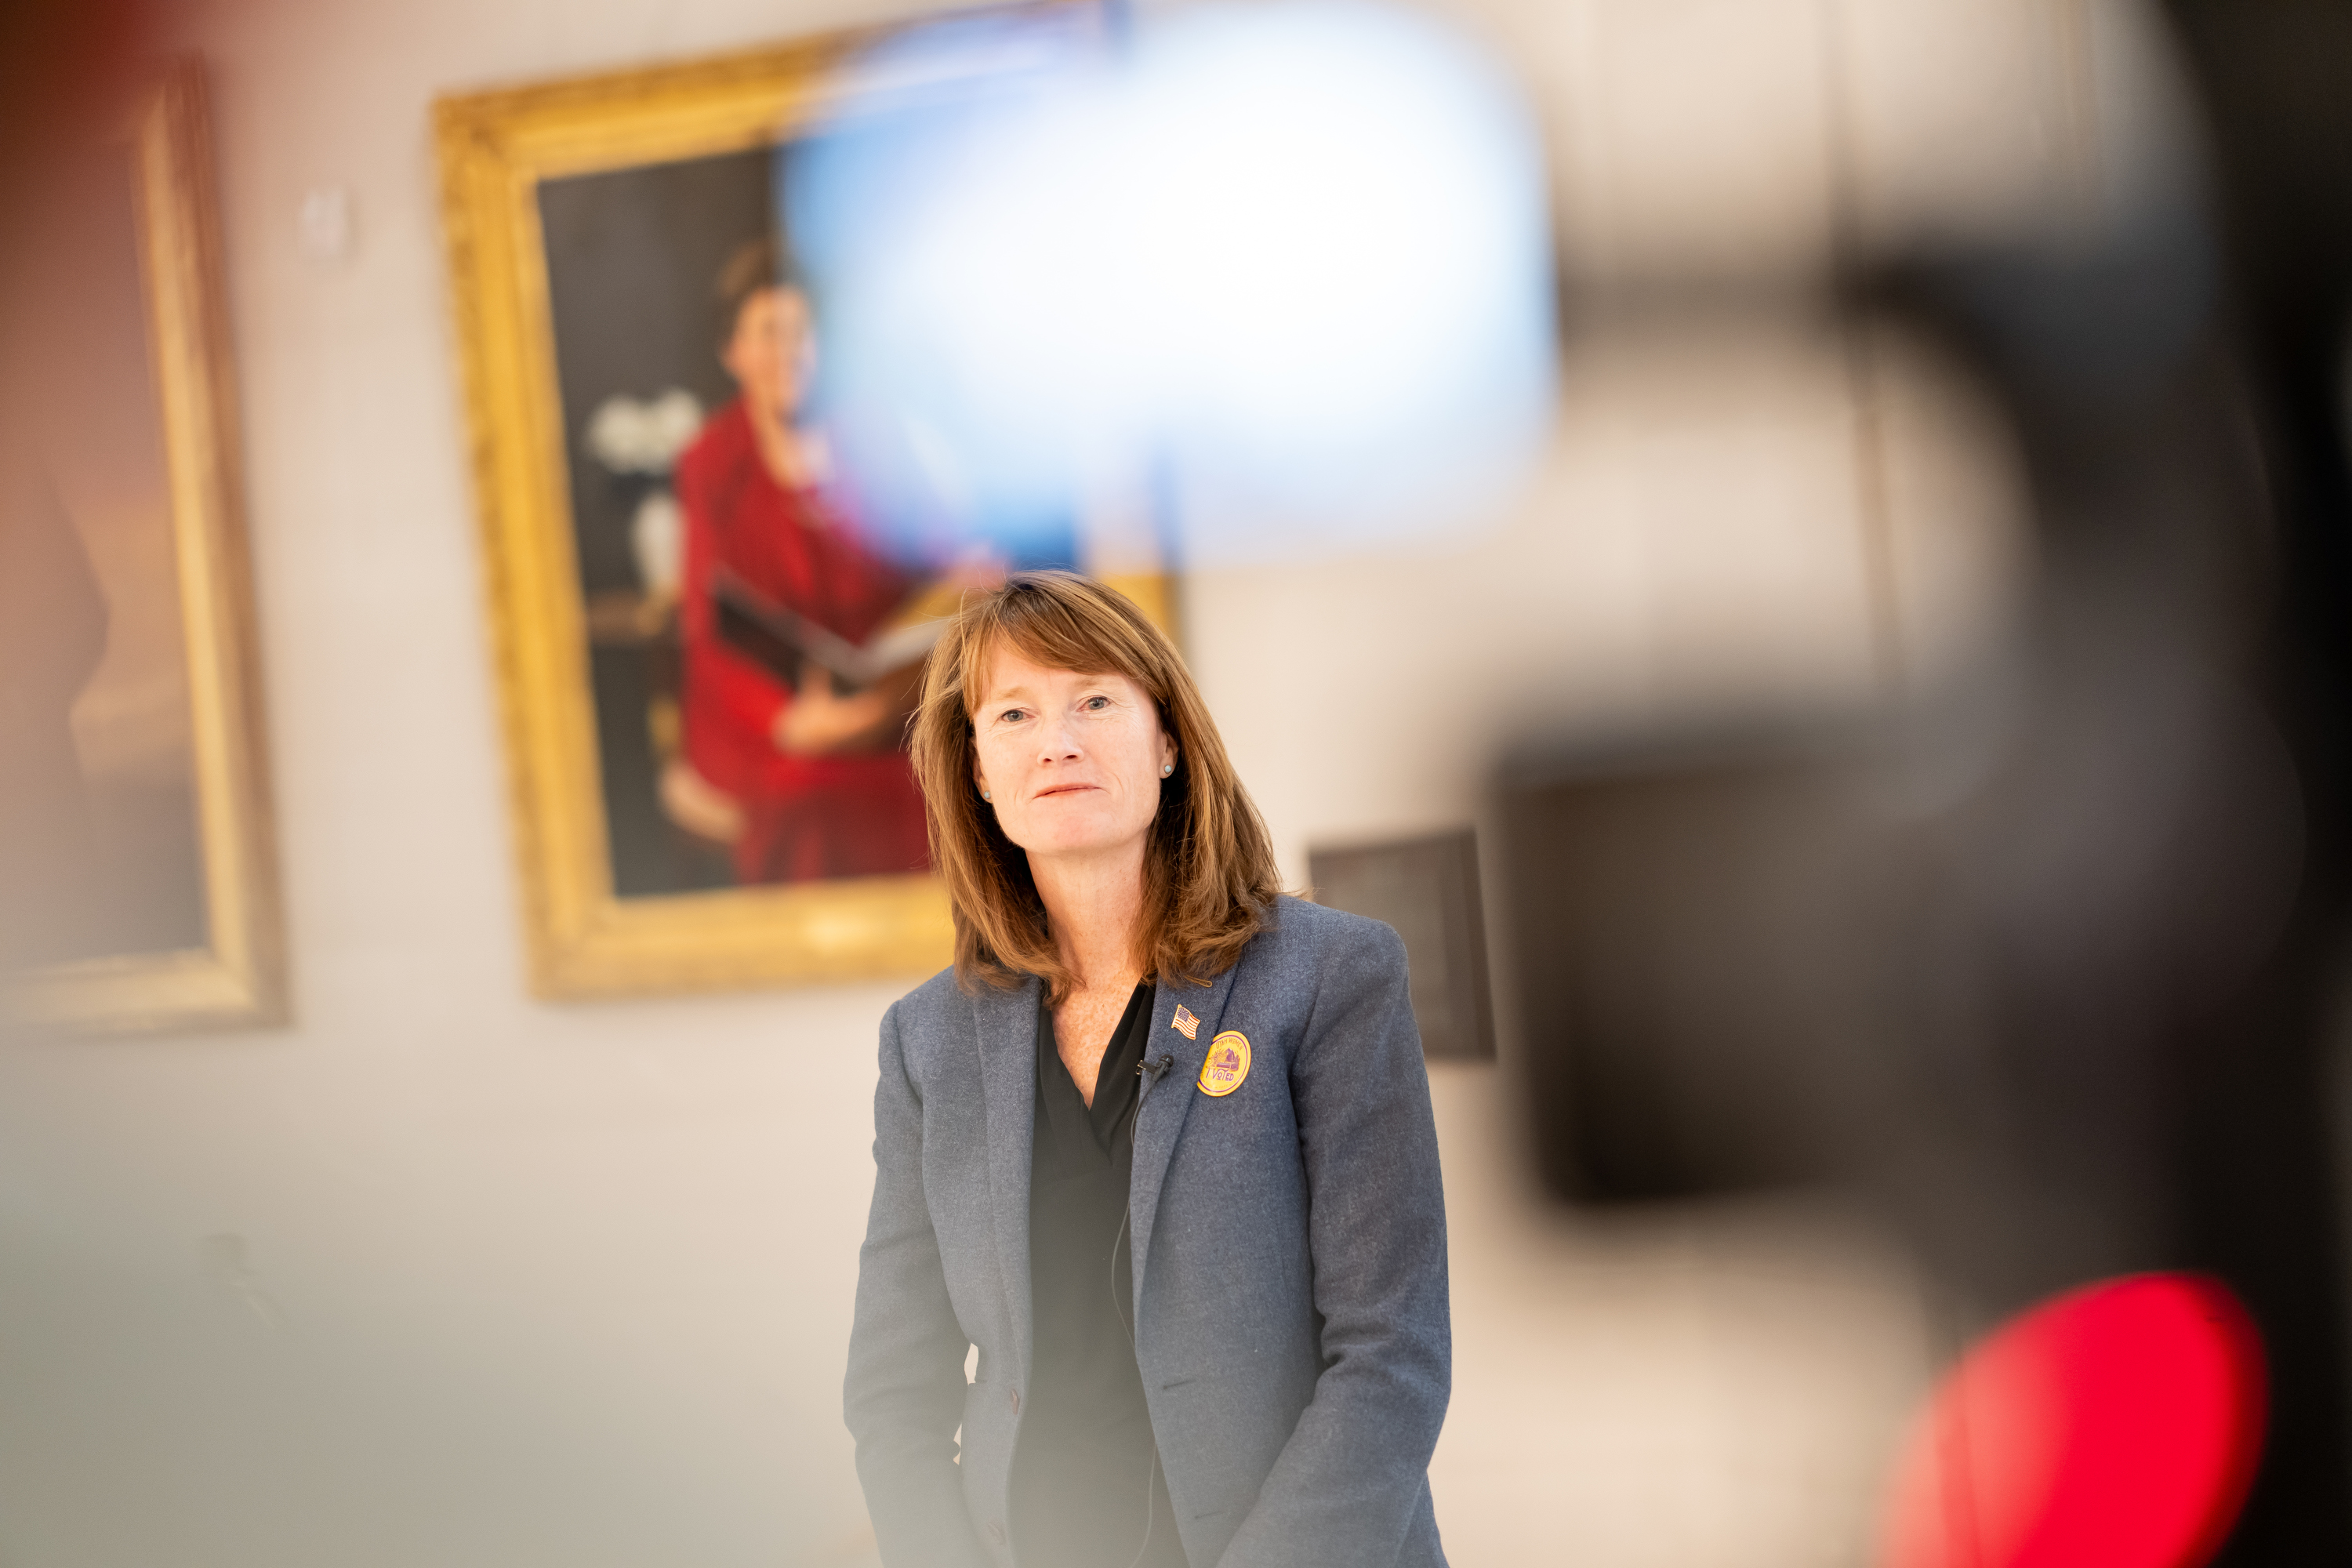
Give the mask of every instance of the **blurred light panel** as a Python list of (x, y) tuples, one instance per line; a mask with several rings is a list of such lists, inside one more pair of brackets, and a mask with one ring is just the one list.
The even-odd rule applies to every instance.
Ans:
[(2266, 1400), (2263, 1352), (2253, 1324), (2229, 1291), (2216, 1281), (2188, 1275), (2143, 1275), (2086, 1288), (2036, 1307), (1979, 1342), (1941, 1383), (1895, 1474), (1884, 1568), (2197, 1568), (2220, 1547), (2242, 1501), (2260, 1450)]
[[(960, 19), (894, 42), (860, 71), (959, 85), (826, 128), (803, 147), (788, 184), (791, 237), (825, 296), (833, 404), (868, 437), (861, 450), (962, 530), (991, 531), (1110, 478), (1177, 492), (1194, 560), (1403, 531), (1450, 519), (1507, 488), (1548, 432), (1552, 375), (1551, 279), (1541, 156), (1534, 125), (1512, 85), (1465, 41), (1426, 17), (1363, 4), (1202, 6), (1149, 22), (1118, 48), (1062, 36), (1059, 50), (1009, 44), (1053, 23)], [(954, 62), (983, 56), (1021, 68), (959, 74)]]

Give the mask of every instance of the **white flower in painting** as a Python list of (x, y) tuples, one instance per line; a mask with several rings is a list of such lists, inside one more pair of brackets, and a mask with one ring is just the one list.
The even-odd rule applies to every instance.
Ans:
[(704, 413), (696, 396), (683, 388), (672, 388), (646, 402), (621, 394), (606, 399), (589, 418), (585, 433), (586, 449), (613, 473), (666, 476), (702, 426)]

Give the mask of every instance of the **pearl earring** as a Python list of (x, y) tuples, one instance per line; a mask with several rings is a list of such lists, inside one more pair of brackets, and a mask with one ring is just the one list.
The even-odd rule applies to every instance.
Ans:
[(980, 791), (982, 800), (987, 803), (992, 803), (992, 795), (984, 788)]
[(1160, 774), (1163, 778), (1171, 776), (1173, 771), (1173, 763), (1164, 763)]

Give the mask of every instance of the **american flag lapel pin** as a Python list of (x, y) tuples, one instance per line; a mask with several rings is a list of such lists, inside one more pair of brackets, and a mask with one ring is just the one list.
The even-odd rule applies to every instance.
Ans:
[(1171, 1026), (1178, 1030), (1189, 1040), (1196, 1039), (1201, 1020), (1181, 1003), (1174, 1011)]

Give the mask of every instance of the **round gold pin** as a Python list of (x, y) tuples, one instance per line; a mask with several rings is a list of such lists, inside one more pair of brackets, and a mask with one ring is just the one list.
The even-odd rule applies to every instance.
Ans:
[(1227, 1030), (1214, 1037), (1200, 1071), (1198, 1085), (1202, 1092), (1212, 1097), (1224, 1097), (1238, 1089), (1248, 1075), (1251, 1060), (1251, 1047), (1246, 1037), (1239, 1031)]

